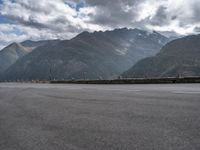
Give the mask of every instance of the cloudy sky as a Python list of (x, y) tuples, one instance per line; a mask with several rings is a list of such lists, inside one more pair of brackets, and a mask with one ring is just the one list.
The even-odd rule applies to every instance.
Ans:
[(200, 30), (200, 0), (0, 0), (0, 48), (1, 48), (14, 41), (22, 41), (28, 39), (36, 40), (47, 39), (68, 39), (85, 30), (89, 31), (110, 30), (117, 28), (127, 27), (130, 28), (138, 28), (148, 30), (155, 30), (163, 33), (167, 35), (171, 34), (182, 34), (180, 35), (197, 34)]

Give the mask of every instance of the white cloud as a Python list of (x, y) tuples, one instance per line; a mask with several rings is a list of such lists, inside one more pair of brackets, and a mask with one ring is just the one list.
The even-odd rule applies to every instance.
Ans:
[(137, 20), (135, 21), (139, 21), (138, 22), (143, 20), (147, 18), (151, 19), (156, 13), (156, 12), (161, 5), (161, 3), (157, 1), (153, 0), (148, 0), (150, 1), (144, 1), (146, 2), (142, 3), (138, 6), (138, 10), (141, 10), (139, 11), (138, 12)]
[[(95, 31), (124, 27), (132, 28), (137, 27), (144, 29), (161, 31), (162, 32), (174, 32), (178, 34), (190, 34), (195, 33), (200, 26), (200, 0), (123, 0), (14, 0), (2, 0), (3, 4), (0, 4), (0, 15), (9, 18), (10, 22), (6, 23), (0, 23), (0, 48), (7, 43), (14, 41), (21, 41), (27, 39), (32, 39), (36, 40), (45, 39), (56, 39), (54, 38), (68, 39), (85, 30), (91, 31)], [(84, 4), (84, 7), (76, 8), (79, 3)]]
[[(150, 29), (160, 31), (166, 32), (164, 31), (174, 32), (178, 34), (185, 35), (189, 34), (193, 34), (195, 33), (194, 29), (200, 24), (200, 18), (198, 18), (195, 16), (197, 12), (197, 9), (194, 8), (199, 7), (200, 1), (200, 0), (175, 0), (177, 1), (171, 0), (167, 0), (159, 3), (160, 6), (156, 8), (157, 10), (160, 8), (164, 9), (163, 10), (163, 14), (158, 14), (161, 12), (158, 12), (149, 19), (151, 23), (152, 22), (155, 21), (156, 17), (158, 17), (157, 19), (157, 23), (159, 24), (146, 24), (145, 26)], [(163, 24), (162, 22), (163, 20)]]
[[(89, 14), (94, 13), (95, 9), (92, 7), (86, 7), (79, 10), (81, 11), (76, 11), (76, 8), (71, 7), (66, 3), (75, 5), (77, 3), (71, 1), (63, 0), (17, 0), (13, 3), (12, 0), (3, 0), (3, 4), (0, 7), (0, 15), (9, 18), (13, 24), (6, 23), (0, 25), (0, 33), (1, 37), (0, 40), (0, 44), (3, 43), (12, 41), (21, 41), (27, 39), (39, 40), (44, 39), (53, 39), (57, 38), (62, 39), (68, 39), (85, 30), (91, 31), (98, 30), (103, 30), (103, 27), (97, 24), (89, 22), (90, 20)], [(18, 32), (22, 33), (19, 36)]]

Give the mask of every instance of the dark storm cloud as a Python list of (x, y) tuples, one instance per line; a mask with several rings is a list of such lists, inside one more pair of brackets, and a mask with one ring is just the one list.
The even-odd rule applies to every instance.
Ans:
[(198, 6), (196, 3), (196, 6), (194, 2), (193, 7), (192, 10), (193, 8), (193, 13), (192, 20), (195, 22), (200, 22), (200, 0), (198, 2)]
[(95, 23), (107, 26), (115, 27), (126, 26), (134, 26), (133, 24), (137, 15), (137, 5), (143, 2), (143, 0), (102, 0), (101, 1), (97, 0), (86, 0), (86, 4), (87, 4), (90, 6), (95, 6), (97, 9), (97, 13), (93, 15), (92, 21)]
[(168, 16), (166, 10), (167, 8), (163, 6), (160, 6), (156, 12), (156, 14), (152, 17), (154, 18), (150, 19), (150, 23), (153, 25), (159, 25), (168, 24), (169, 21)]
[(10, 15), (5, 15), (5, 17), (7, 17), (11, 20), (12, 20), (13, 25), (15, 23), (22, 24), (23, 25), (32, 27), (40, 29), (44, 28), (48, 28), (46, 25), (41, 23), (37, 22), (37, 20), (30, 16), (27, 21), (20, 17), (18, 17)]

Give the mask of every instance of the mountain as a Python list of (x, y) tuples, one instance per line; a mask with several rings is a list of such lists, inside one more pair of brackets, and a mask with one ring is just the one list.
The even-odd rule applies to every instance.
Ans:
[(0, 51), (0, 74), (1, 74), (13, 64), (19, 59), (21, 58), (27, 54), (31, 52), (36, 48), (43, 45), (48, 43), (49, 42), (54, 42), (57, 40), (49, 41), (32, 41), (28, 40), (21, 43), (13, 43), (9, 45)]
[(16, 60), (23, 56), (27, 54), (32, 50), (31, 48), (27, 48), (18, 43), (14, 43), (6, 47), (2, 50), (0, 52), (0, 73), (4, 72), (6, 69), (14, 63), (16, 62)]
[(192, 35), (194, 36), (189, 36), (172, 41), (165, 45), (157, 55), (153, 57), (146, 58), (140, 61), (130, 69), (122, 75), (124, 76), (122, 77), (132, 77), (136, 78), (141, 77), (166, 77), (187, 76), (200, 76), (200, 35)]
[(50, 42), (54, 42), (55, 43), (59, 41), (60, 40), (46, 40), (38, 41), (26, 40), (26, 41), (19, 43), (25, 47), (29, 47), (36, 48), (40, 46), (42, 46)]
[(55, 45), (47, 44), (36, 49), (18, 61), (7, 70), (4, 76), (8, 79), (15, 80), (19, 79), (26, 80), (47, 80), (51, 78), (58, 79), (110, 79), (116, 77), (129, 68), (139, 60), (143, 58), (155, 55), (159, 51), (162, 46), (168, 42), (168, 38), (156, 32), (150, 33), (142, 30), (136, 29), (130, 29), (124, 28), (122, 29), (116, 29), (112, 31), (98, 32), (91, 33), (87, 32), (83, 32), (74, 38), (70, 40), (66, 40), (62, 41)]

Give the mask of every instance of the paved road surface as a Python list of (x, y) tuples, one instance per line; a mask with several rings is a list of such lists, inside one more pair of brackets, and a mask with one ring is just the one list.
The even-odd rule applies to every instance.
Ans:
[(200, 150), (200, 84), (152, 85), (64, 85), (32, 84), (10, 84), (0, 83), (0, 150)]

